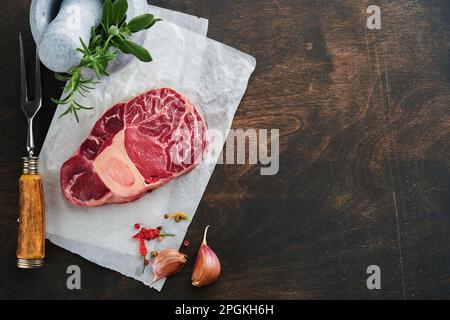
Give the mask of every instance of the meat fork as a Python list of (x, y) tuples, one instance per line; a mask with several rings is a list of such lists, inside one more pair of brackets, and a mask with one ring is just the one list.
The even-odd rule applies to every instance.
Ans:
[(21, 108), (27, 119), (28, 128), (26, 149), (27, 151), (27, 156), (23, 158), (23, 171), (19, 181), (20, 194), (19, 213), (19, 229), (18, 242), (16, 254), (17, 258), (17, 267), (25, 269), (37, 268), (44, 265), (45, 251), (45, 235), (44, 204), (42, 186), (42, 179), (38, 172), (38, 158), (35, 154), (35, 148), (33, 134), (33, 119), (41, 107), (42, 103), (42, 96), (40, 62), (36, 48), (35, 97), (33, 101), (28, 101), (27, 79), (26, 75), (25, 60), (22, 37), (19, 33), (20, 49), (21, 71), (21, 97), (20, 102)]

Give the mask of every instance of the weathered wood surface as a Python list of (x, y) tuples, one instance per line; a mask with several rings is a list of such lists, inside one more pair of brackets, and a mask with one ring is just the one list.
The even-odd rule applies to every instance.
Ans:
[[(19, 78), (18, 31), (25, 33), (27, 53), (31, 53), (33, 49), (28, 23), (29, 1), (4, 0), (1, 12), (1, 127), (0, 201), (1, 205), (0, 298), (237, 298), (283, 298), (292, 299), (329, 298), (450, 298), (450, 158), (450, 3), (446, 1), (371, 1), (241, 0), (231, 1), (157, 0), (154, 4), (200, 16), (210, 19), (210, 37), (235, 47), (256, 57), (258, 65), (235, 119), (234, 128), (279, 128), (281, 135), (280, 173), (274, 177), (259, 176), (259, 167), (250, 165), (219, 166), (214, 173), (192, 226), (187, 235), (192, 244), (186, 252), (192, 257), (183, 272), (168, 281), (162, 293), (158, 294), (137, 282), (88, 262), (48, 243), (46, 267), (35, 272), (23, 272), (15, 268), (17, 230), (19, 165), (26, 136), (24, 118), (19, 108)], [(208, 241), (222, 259), (223, 273), (219, 282), (208, 288), (192, 288), (189, 280), (197, 248), (205, 224), (212, 224)], [(45, 105), (36, 120), (37, 144), (42, 144), (55, 107), (48, 99), (59, 94), (60, 85), (48, 71), (43, 73)], [(382, 9), (382, 30), (371, 31), (365, 27), (366, 9), (369, 4), (379, 4)], [(82, 272), (82, 291), (69, 291), (66, 287), (66, 267), (71, 264), (80, 265)], [(380, 265), (382, 272), (382, 291), (369, 291), (366, 287), (366, 267), (372, 264)]]
[(45, 258), (45, 227), (44, 214), (45, 210), (43, 194), (42, 179), (39, 175), (28, 175), (23, 174), (19, 181), (19, 231), (16, 255), (18, 259), (31, 260), (40, 260)]

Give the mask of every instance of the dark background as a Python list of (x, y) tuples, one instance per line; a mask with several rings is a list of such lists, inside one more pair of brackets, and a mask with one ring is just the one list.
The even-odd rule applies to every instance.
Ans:
[[(186, 268), (178, 275), (170, 279), (160, 295), (138, 282), (98, 266), (49, 243), (45, 268), (32, 272), (18, 270), (15, 265), (18, 201), (18, 180), (26, 135), (24, 117), (19, 107), (19, 62), (18, 31), (24, 34), (26, 51), (30, 56), (34, 49), (28, 19), (30, 1), (3, 0), (0, 12), (0, 89), (0, 144), (2, 148), (0, 172), (0, 298), (67, 298), (234, 299), (280, 298), (287, 299), (338, 298), (387, 298), (391, 299), (450, 298), (450, 178), (449, 174), (450, 134), (450, 1), (358, 1), (254, 0), (152, 1), (153, 4), (208, 18), (210, 22), (209, 37), (233, 46), (256, 57), (258, 65), (235, 119), (234, 128), (279, 128), (281, 133), (280, 173), (274, 177), (259, 176), (259, 167), (250, 165), (218, 166), (212, 178), (187, 236), (192, 245), (186, 250), (191, 258)], [(205, 224), (211, 224), (210, 243), (221, 258), (223, 273), (218, 282), (210, 287), (199, 289), (190, 286), (190, 272)], [(36, 143), (41, 146), (55, 109), (49, 98), (60, 96), (60, 85), (46, 69), (43, 73), (44, 105), (35, 122)], [(382, 30), (371, 31), (365, 27), (366, 9), (369, 4), (379, 4), (382, 10)], [(69, 291), (66, 287), (66, 267), (72, 264), (80, 265), (82, 272), (82, 291)], [(366, 268), (372, 264), (380, 265), (382, 273), (382, 290), (370, 291), (366, 288)]]

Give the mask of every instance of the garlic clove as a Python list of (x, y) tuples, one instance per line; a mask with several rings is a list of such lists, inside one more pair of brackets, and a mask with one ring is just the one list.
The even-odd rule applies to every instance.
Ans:
[(158, 253), (153, 262), (152, 267), (153, 272), (154, 276), (152, 283), (153, 283), (163, 278), (166, 278), (175, 274), (181, 271), (187, 261), (187, 256), (174, 249), (169, 248), (162, 251)]
[(197, 255), (196, 261), (191, 279), (192, 281), (192, 285), (198, 287), (202, 287), (211, 284), (216, 281), (219, 276), (221, 272), (221, 265), (219, 260), (217, 256), (213, 250), (207, 245), (206, 239), (207, 233), (209, 226), (207, 226), (204, 233), (204, 238)]

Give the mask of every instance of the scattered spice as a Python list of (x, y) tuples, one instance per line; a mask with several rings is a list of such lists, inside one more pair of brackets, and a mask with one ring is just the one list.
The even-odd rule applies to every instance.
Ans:
[[(161, 226), (155, 229), (149, 229), (142, 227), (138, 223), (133, 226), (137, 229), (141, 230), (131, 238), (139, 240), (139, 248), (140, 256), (143, 257), (143, 265), (142, 274), (145, 270), (145, 268), (149, 263), (147, 258), (148, 250), (145, 241), (148, 241), (156, 239), (161, 240), (167, 236), (175, 236), (174, 234), (164, 233), (163, 234)], [(157, 255), (156, 251), (153, 251), (151, 254), (152, 257), (156, 257)], [(156, 253), (156, 255), (153, 254)]]
[(164, 233), (160, 232), (162, 231), (158, 229), (149, 229), (142, 227), (139, 232), (132, 237), (133, 239), (137, 239), (152, 240), (160, 237), (171, 236), (175, 236), (174, 234)]
[(165, 214), (164, 217), (165, 219), (172, 218), (177, 222), (180, 222), (182, 220), (192, 221), (191, 220), (185, 213), (181, 212), (177, 212), (173, 214)]
[(147, 253), (148, 253), (147, 248), (145, 243), (145, 239), (141, 238), (138, 240), (140, 240), (140, 244), (139, 251), (140, 249), (140, 254), (142, 257), (146, 257)]
[(142, 273), (144, 273), (145, 269), (145, 268), (148, 264), (148, 260), (146, 258), (148, 251), (146, 246), (145, 241), (144, 239), (138, 239), (140, 240), (140, 244), (139, 248), (141, 257), (143, 257), (143, 264)]

